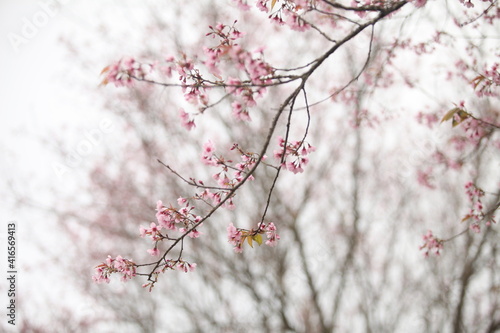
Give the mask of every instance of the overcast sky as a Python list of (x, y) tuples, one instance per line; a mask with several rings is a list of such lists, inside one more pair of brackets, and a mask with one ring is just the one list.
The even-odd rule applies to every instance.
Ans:
[[(64, 175), (58, 174), (55, 168), (65, 164), (61, 157), (50, 150), (51, 141), (63, 137), (70, 150), (78, 153), (78, 149), (85, 149), (88, 140), (87, 133), (99, 130), (107, 117), (100, 112), (100, 107), (89, 98), (93, 89), (99, 89), (99, 70), (107, 64), (105, 59), (94, 68), (72, 68), (67, 49), (60, 41), (60, 36), (74, 33), (74, 39), (84, 36), (93, 29), (86, 29), (94, 23), (86, 10), (92, 11), (92, 4), (82, 0), (0, 0), (0, 150), (1, 156), (0, 171), (3, 176), (0, 182), (0, 194), (3, 199), (0, 208), (1, 223), (0, 236), (0, 265), (2, 282), (6, 267), (5, 240), (6, 224), (10, 221), (17, 221), (20, 238), (18, 242), (19, 279), (21, 296), (38, 305), (45, 303), (47, 294), (54, 300), (67, 298), (67, 291), (62, 284), (56, 283), (61, 276), (49, 263), (50, 271), (44, 272), (42, 264), (49, 260), (45, 253), (39, 251), (37, 245), (33, 240), (42, 240), (53, 252), (62, 251), (55, 221), (40, 210), (33, 210), (29, 205), (15, 206), (13, 191), (33, 199), (33, 206), (50, 205), (57, 194), (74, 191), (79, 175), (78, 165)], [(43, 308), (39, 308), (36, 312), (18, 313), (19, 316), (43, 316)], [(0, 286), (0, 297), (2, 308), (7, 299), (3, 282)], [(91, 147), (88, 155), (97, 154), (103, 147), (98, 144)], [(118, 23), (125, 22), (117, 9), (114, 13)], [(113, 0), (99, 1), (102, 6), (115, 4)], [(6, 323), (4, 319), (0, 323), (0, 331), (7, 331)], [(95, 52), (104, 52), (102, 45), (97, 44)], [(118, 1), (124, 6), (134, 6), (126, 1)], [(125, 47), (123, 54), (130, 52)], [(34, 309), (29, 304), (27, 309)], [(117, 135), (111, 131), (109, 135)]]
[[(0, 193), (3, 197), (0, 213), (2, 222), (0, 231), (2, 252), (1, 256), (2, 282), (6, 269), (5, 237), (7, 221), (16, 221), (18, 226), (18, 289), (21, 299), (38, 306), (46, 304), (44, 298), (48, 293), (56, 300), (63, 291), (54, 282), (61, 276), (52, 268), (44, 272), (43, 267), (50, 267), (49, 259), (39, 251), (34, 239), (41, 240), (55, 252), (60, 251), (54, 222), (45, 214), (27, 205), (14, 207), (14, 191), (33, 199), (33, 205), (42, 206), (50, 201), (49, 186), (61, 191), (68, 191), (76, 172), (69, 173), (63, 180), (54, 172), (54, 165), (65, 162), (49, 149), (50, 141), (57, 137), (65, 137), (75, 149), (85, 140), (84, 131), (96, 128), (102, 117), (83, 94), (79, 93), (80, 85), (69, 85), (73, 77), (80, 82), (80, 70), (69, 68), (66, 50), (59, 40), (60, 36), (68, 31), (81, 29), (84, 18), (75, 7), (82, 2), (77, 0), (43, 1), (24, 0), (20, 1), (0, 0), (0, 146), (1, 156), (0, 171), (3, 175), (0, 185)], [(37, 313), (18, 313), (18, 316), (43, 315), (43, 307), (39, 307)], [(7, 298), (3, 282), (0, 299), (3, 305)], [(5, 317), (3, 310), (0, 331), (7, 331)], [(99, 80), (97, 71), (93, 84), (97, 87)]]

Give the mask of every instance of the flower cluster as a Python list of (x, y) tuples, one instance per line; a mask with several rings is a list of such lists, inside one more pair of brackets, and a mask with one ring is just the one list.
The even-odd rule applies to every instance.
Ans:
[(304, 172), (303, 167), (308, 164), (309, 160), (307, 155), (316, 150), (315, 147), (311, 146), (309, 143), (302, 141), (285, 142), (285, 141), (282, 137), (278, 137), (278, 140), (280, 149), (274, 151), (274, 156), (277, 160), (281, 161), (283, 167), (290, 171), (294, 173), (300, 173)]
[(266, 91), (266, 86), (272, 84), (271, 78), (274, 73), (274, 69), (262, 59), (262, 51), (250, 52), (244, 49), (239, 45), (234, 42), (245, 34), (237, 30), (234, 26), (230, 26), (219, 23), (214, 27), (210, 26), (211, 32), (206, 35), (213, 37), (219, 37), (219, 44), (211, 48), (205, 48), (204, 52), (206, 56), (204, 63), (212, 74), (222, 81), (220, 65), (222, 62), (229, 63), (241, 73), (246, 73), (248, 78), (244, 79), (229, 77), (225, 80), (224, 84), (236, 100), (232, 103), (233, 116), (238, 120), (247, 121), (251, 120), (248, 109), (256, 105), (255, 99), (262, 96)]
[[(154, 68), (158, 70), (156, 74), (162, 74), (170, 79), (176, 71), (186, 102), (198, 107), (198, 112), (203, 113), (206, 109), (210, 108), (207, 90), (214, 87), (224, 87), (232, 98), (232, 114), (237, 120), (246, 121), (251, 121), (249, 109), (256, 105), (256, 99), (262, 97), (267, 90), (267, 87), (273, 84), (275, 69), (263, 59), (263, 53), (262, 49), (251, 52), (238, 45), (236, 41), (245, 35), (233, 26), (218, 23), (214, 26), (209, 26), (210, 30), (207, 36), (219, 39), (217, 46), (204, 48), (205, 59), (201, 62), (206, 68), (217, 80), (206, 78), (206, 71), (197, 65), (195, 61), (184, 54), (177, 57), (167, 56), (162, 63), (151, 65), (141, 64), (133, 58), (125, 58), (103, 69), (101, 74), (105, 74), (102, 84), (112, 82), (117, 86), (131, 86), (134, 79), (139, 80), (145, 79), (147, 74), (151, 73)], [(189, 130), (195, 127), (193, 116), (184, 110), (180, 110), (180, 117), (181, 125)], [(169, 83), (161, 83), (149, 78), (147, 79), (151, 82), (167, 85), (176, 85)], [(229, 73), (226, 77), (222, 78), (222, 72)], [(235, 69), (238, 74), (243, 73), (243, 75), (234, 75)]]
[[(273, 223), (272, 222), (265, 226), (265, 229), (267, 238), (266, 245), (273, 247), (278, 244), (277, 243), (277, 242), (280, 238), (280, 236), (276, 233), (277, 229)], [(263, 226), (260, 227), (263, 228)]]
[(181, 271), (186, 273), (195, 271), (197, 264), (195, 263), (190, 263), (180, 258), (175, 260), (171, 259), (164, 260), (162, 264), (160, 269), (156, 271), (151, 274), (152, 278), (152, 282), (146, 283), (141, 286), (144, 288), (149, 287), (149, 291), (151, 291), (157, 281), (159, 274), (164, 272), (168, 270), (176, 270)]
[[(203, 149), (201, 159), (205, 165), (214, 166), (219, 166), (222, 170), (212, 175), (213, 179), (217, 181), (218, 185), (222, 188), (232, 188), (243, 180), (259, 159), (259, 155), (251, 152), (246, 152), (240, 148), (238, 144), (233, 145), (230, 150), (233, 151), (237, 151), (240, 155), (241, 162), (235, 163), (231, 160), (226, 160), (223, 156), (215, 155), (215, 145), (209, 140), (203, 145)], [(255, 179), (251, 174), (247, 179), (252, 180)], [(265, 160), (267, 156), (264, 156), (260, 159)]]
[(469, 140), (473, 145), (477, 145), (480, 141), (482, 137), (486, 135), (486, 132), (484, 124), (479, 120), (471, 117), (464, 121), (463, 126), (464, 127), (462, 127), (466, 135)]
[[(308, 30), (311, 26), (301, 16), (311, 8), (311, 0), (283, 0), (277, 8), (277, 10), (271, 13), (269, 17), (271, 20), (281, 25), (286, 25), (293, 30), (302, 32)], [(276, 4), (276, 1), (262, 0), (257, 1), (257, 6), (261, 11), (268, 12), (273, 10)], [(271, 3), (268, 9), (269, 3)]]
[(185, 111), (184, 109), (180, 109), (179, 112), (180, 119), (181, 121), (181, 125), (188, 130), (190, 130), (197, 126), (196, 125), (192, 116), (186, 112)]
[(181, 259), (179, 260), (178, 260), (175, 266), (176, 269), (180, 271), (182, 271), (186, 273), (189, 272), (193, 272), (196, 268), (197, 264), (195, 263), (190, 263)]
[[(195, 207), (193, 206), (189, 206), (188, 200), (184, 198), (178, 198), (178, 205), (185, 205), (178, 209), (172, 207), (166, 208), (160, 200), (157, 203), (156, 215), (157, 223), (152, 222), (149, 228), (140, 227), (140, 236), (143, 237), (149, 236), (156, 246), (152, 249), (147, 251), (153, 256), (159, 255), (159, 251), (156, 245), (160, 241), (166, 239), (170, 239), (167, 233), (162, 233), (162, 229), (165, 229), (184, 233), (196, 224), (201, 221), (201, 217), (192, 213)], [(187, 235), (193, 239), (199, 237), (200, 233), (198, 230), (194, 229)], [(178, 228), (178, 224), (182, 224), (182, 227)]]
[(440, 239), (434, 236), (431, 230), (428, 230), (427, 235), (426, 233), (423, 237), (424, 244), (420, 247), (420, 250), (425, 249), (426, 249), (424, 254), (426, 258), (427, 257), (429, 256), (429, 252), (433, 250), (436, 255), (440, 255), (440, 250), (444, 249), (443, 248), (443, 240)]
[(474, 6), (474, 4), (470, 1), (472, 0), (459, 0), (461, 4), (462, 3), (465, 7), (469, 8), (473, 8)]
[[(184, 198), (178, 198), (178, 205), (185, 205), (177, 210), (171, 206), (168, 208), (163, 205), (162, 201), (159, 200), (157, 203), (156, 216), (158, 223), (156, 228), (158, 232), (163, 228), (171, 230), (177, 230), (177, 224), (180, 224), (184, 227), (179, 229), (180, 232), (182, 228), (183, 229), (187, 229), (197, 223), (201, 221), (201, 217), (192, 213), (195, 207), (189, 205), (189, 201)], [(141, 236), (148, 235), (149, 229), (145, 229), (141, 227)], [(190, 234), (191, 237), (195, 238), (197, 237)], [(152, 236), (153, 240), (156, 241), (155, 237)]]
[(485, 96), (498, 96), (498, 92), (494, 93), (496, 92), (492, 89), (500, 86), (500, 77), (499, 64), (495, 62), (489, 69), (485, 68), (482, 74), (474, 78), (471, 83), (476, 90), (476, 94), (480, 97)]
[[(210, 189), (206, 188), (203, 192), (196, 194), (194, 198), (198, 200), (201, 200), (213, 207), (221, 203), (226, 197), (230, 193), (226, 190), (221, 190), (212, 192)], [(224, 203), (223, 207), (227, 208), (227, 209), (231, 210), (235, 209), (235, 205), (233, 201), (233, 197), (229, 197)]]
[(432, 181), (433, 180), (432, 173), (433, 169), (430, 167), (428, 167), (424, 170), (417, 170), (417, 180), (419, 184), (430, 189), (434, 189), (436, 188)]
[(114, 260), (109, 254), (105, 262), (95, 267), (96, 271), (92, 279), (97, 283), (110, 282), (110, 278), (109, 278), (112, 273), (119, 273), (123, 274), (121, 278), (123, 282), (136, 276), (136, 264), (131, 260), (120, 257), (122, 256), (117, 256)]
[(106, 75), (101, 83), (101, 84), (105, 85), (109, 83), (113, 83), (117, 86), (131, 86), (134, 78), (137, 79), (144, 79), (148, 73), (150, 73), (153, 67), (152, 65), (146, 64), (142, 64), (138, 62), (132, 57), (127, 57), (113, 64), (106, 67), (101, 71), (101, 75)]
[(200, 110), (202, 110), (206, 108), (209, 102), (205, 87), (211, 83), (202, 76), (200, 69), (195, 67), (195, 62), (184, 54), (183, 54), (177, 59), (172, 56), (168, 56), (159, 68), (162, 73), (170, 78), (173, 72), (177, 72), (179, 81), (180, 81), (185, 100), (192, 105), (201, 105)]
[(212, 166), (216, 166), (221, 162), (215, 153), (216, 148), (215, 147), (215, 146), (210, 139), (203, 145), (203, 149), (201, 158), (202, 162), (206, 165)]
[[(467, 182), (465, 186), (465, 191), (472, 206), (469, 211), (469, 213), (461, 220), (464, 221), (472, 219), (472, 222), (470, 226), (471, 230), (477, 233), (481, 232), (480, 222), (484, 219), (486, 215), (483, 210), (484, 208), (481, 198), (485, 195), (484, 191), (471, 182)], [(486, 226), (490, 226), (492, 223), (496, 223), (495, 216), (490, 216), (485, 223)]]
[[(241, 162), (235, 165), (236, 172), (234, 174), (234, 178), (237, 182), (241, 182), (245, 176), (247, 172), (249, 172), (254, 166), (259, 158), (263, 161), (268, 157), (265, 155), (260, 158), (258, 154), (250, 152), (246, 152), (240, 148), (238, 144), (234, 144), (230, 150), (237, 150), (240, 154)], [(249, 176), (249, 180), (254, 180), (253, 176)]]
[[(233, 117), (241, 121), (251, 121), (249, 109), (256, 106), (256, 100), (263, 97), (269, 86), (281, 83), (288, 76), (275, 76), (276, 70), (264, 60), (262, 48), (251, 52), (236, 43), (244, 35), (234, 27), (220, 23), (210, 27), (210, 32), (206, 35), (217, 40), (216, 46), (203, 48), (204, 58), (201, 64), (184, 54), (176, 57), (169, 56), (161, 63), (153, 65), (142, 64), (131, 58), (125, 58), (105, 68), (102, 72), (104, 85), (111, 82), (118, 86), (130, 86), (135, 79), (165, 86), (178, 86), (182, 89), (185, 100), (198, 108), (198, 113), (187, 112), (183, 109), (178, 110), (181, 125), (190, 131), (196, 126), (193, 118), (229, 96)], [(148, 283), (143, 285), (151, 290), (160, 275), (168, 270), (195, 271), (196, 263), (190, 263), (182, 259), (184, 241), (187, 237), (196, 238), (201, 234), (198, 230), (204, 218), (196, 214), (199, 209), (189, 202), (199, 202), (208, 204), (211, 208), (205, 219), (223, 204), (225, 208), (231, 209), (235, 207), (233, 200), (236, 190), (244, 181), (253, 179), (252, 172), (266, 156), (244, 150), (238, 144), (234, 144), (231, 149), (232, 159), (217, 153), (214, 143), (208, 141), (203, 146), (201, 160), (203, 164), (218, 168), (212, 177), (218, 186), (205, 186), (203, 182), (192, 178), (186, 179), (165, 165), (169, 169), (187, 183), (203, 190), (187, 198), (179, 198), (176, 205), (164, 205), (161, 200), (156, 203), (156, 221), (140, 228), (140, 236), (149, 238), (155, 246), (147, 250), (149, 254), (160, 258), (154, 263), (137, 265), (132, 261), (119, 256), (115, 258), (110, 257), (103, 263), (96, 267), (96, 274), (92, 277), (96, 283), (109, 282), (110, 274), (117, 273), (123, 274), (122, 279), (126, 280), (138, 275), (148, 275)], [(260, 245), (264, 242), (263, 235), (266, 237), (265, 244), (272, 247), (276, 245), (280, 238), (273, 223), (260, 222), (256, 228), (249, 230), (237, 228), (232, 224), (228, 227), (228, 237), (236, 252), (242, 252), (242, 245), (245, 241), (253, 248), (253, 241)], [(308, 163), (307, 155), (316, 149), (303, 141), (290, 142), (280, 139), (280, 151), (274, 153), (285, 168), (295, 173), (303, 171), (303, 167)], [(259, 1), (260, 5), (273, 7), (277, 2), (281, 4), (275, 15), (285, 15), (287, 24), (297, 30), (304, 30), (308, 25), (300, 16), (308, 10), (312, 0), (282, 0), (284, 1)], [(227, 94), (218, 102), (209, 105), (208, 90), (221, 86)], [(153, 68), (162, 76), (172, 77), (178, 74), (179, 83), (162, 83), (149, 76)], [(169, 251), (179, 244), (181, 249), (177, 259), (168, 258)], [(136, 267), (152, 266), (148, 274), (136, 273)], [(168, 250), (162, 252), (159, 247), (160, 242), (169, 242)], [(246, 2), (239, 1), (240, 7), (246, 8)]]
[(280, 237), (276, 232), (277, 230), (273, 222), (268, 223), (270, 224), (260, 223), (257, 229), (245, 230), (247, 229), (236, 228), (231, 222), (227, 228), (227, 232), (228, 242), (234, 246), (234, 251), (237, 253), (242, 253), (243, 251), (242, 245), (246, 241), (253, 248), (253, 241), (257, 242), (260, 246), (262, 243), (262, 234), (266, 233), (267, 241), (264, 243), (269, 246), (274, 247), (277, 243)]

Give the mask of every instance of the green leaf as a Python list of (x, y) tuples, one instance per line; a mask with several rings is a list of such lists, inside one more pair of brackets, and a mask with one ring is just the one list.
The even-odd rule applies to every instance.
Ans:
[(261, 234), (257, 234), (252, 237), (253, 239), (254, 240), (260, 245), (258, 246), (262, 245), (263, 239), (262, 241), (262, 236)]
[(462, 110), (461, 108), (455, 107), (447, 112), (444, 116), (441, 121), (441, 123), (448, 120), (452, 119), (455, 114), (456, 113)]
[[(464, 110), (458, 107), (455, 107), (447, 112), (443, 117), (441, 121), (441, 123), (445, 121), (452, 119), (452, 126), (455, 127), (465, 120), (469, 118), (470, 114)], [(457, 114), (459, 119), (455, 119)]]
[(457, 120), (456, 121), (455, 116), (452, 121), (452, 126), (454, 127), (458, 125), (462, 122), (470, 117), (470, 114), (463, 110), (459, 110), (457, 114), (458, 114), (459, 118), (459, 120)]
[(480, 75), (478, 76), (472, 80), (470, 80), (472, 81), (470, 82), (474, 84), (474, 89), (478, 88), (476, 87), (486, 78), (482, 75)]
[(254, 237), (247, 236), (246, 239), (247, 237), (247, 241), (249, 245), (253, 248), (253, 242), (252, 238)]

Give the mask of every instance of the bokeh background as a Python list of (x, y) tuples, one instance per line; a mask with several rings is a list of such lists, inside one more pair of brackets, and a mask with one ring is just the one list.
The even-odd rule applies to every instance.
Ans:
[[(141, 287), (143, 279), (123, 283), (116, 278), (108, 285), (92, 284), (93, 267), (111, 254), (148, 262), (149, 240), (139, 238), (139, 227), (154, 221), (156, 201), (171, 202), (194, 191), (156, 162), (160, 159), (196, 178), (210, 179), (212, 171), (199, 166), (200, 148), (207, 139), (213, 140), (222, 154), (235, 142), (258, 152), (274, 112), (293, 87), (274, 88), (253, 111), (251, 124), (232, 120), (229, 100), (198, 118), (195, 130), (187, 132), (179, 123), (178, 109), (192, 107), (183, 100), (181, 90), (138, 84), (129, 89), (101, 85), (100, 71), (126, 55), (148, 63), (183, 53), (201, 58), (209, 25), (238, 21), (237, 27), (247, 35), (240, 43), (252, 51), (264, 45), (266, 60), (279, 68), (294, 68), (315, 59), (332, 44), (313, 31), (300, 33), (270, 23), (266, 15), (256, 9), (243, 13), (233, 1), (102, 1), (95, 3), (77, 0), (0, 1), (0, 75), (1, 223), (18, 222), (18, 326), (13, 329), (2, 320), (2, 332), (492, 332), (500, 327), (498, 233), (495, 225), (477, 234), (469, 232), (446, 244), (441, 256), (424, 259), (419, 247), (428, 228), (446, 239), (468, 228), (461, 220), (470, 207), (463, 185), (472, 180), (486, 191), (485, 205), (498, 203), (500, 182), (499, 131), (487, 132), (479, 144), (466, 141), (467, 133), (437, 121), (460, 100), (478, 115), (499, 123), (498, 95), (479, 98), (469, 86), (475, 71), (498, 60), (498, 23), (470, 25), (460, 30), (454, 22), (467, 20), (460, 1), (431, 1), (421, 10), (410, 4), (390, 21), (377, 26), (366, 74), (339, 95), (312, 108), (309, 140), (317, 149), (303, 174), (281, 176), (267, 217), (277, 225), (282, 239), (277, 248), (260, 247), (235, 254), (225, 236), (228, 223), (250, 228), (259, 220), (273, 176), (272, 169), (259, 170), (254, 181), (236, 197), (237, 210), (220, 212), (203, 227), (204, 236), (186, 245), (186, 256), (198, 265), (196, 273), (168, 272), (151, 293)], [(370, 32), (363, 33), (336, 53), (309, 81), (308, 100), (322, 101), (363, 69), (370, 43)], [(307, 119), (301, 100), (293, 116), (291, 135), (301, 139)], [(326, 24), (323, 29), (334, 38), (342, 37), (343, 30)], [(394, 39), (411, 45), (393, 56)], [(439, 44), (432, 44), (436, 31), (446, 32)], [(464, 142), (465, 149), (456, 148), (456, 142)], [(1, 283), (2, 301), (7, 292)], [(285, 130), (281, 122), (276, 136)], [(1, 229), (3, 247), (6, 233)]]

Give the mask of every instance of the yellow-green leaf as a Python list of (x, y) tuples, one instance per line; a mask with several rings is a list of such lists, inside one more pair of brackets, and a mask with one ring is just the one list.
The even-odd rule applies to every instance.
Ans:
[(478, 88), (476, 87), (486, 78), (482, 75), (480, 75), (478, 76), (472, 80), (471, 81), (474, 85), (474, 89)]
[(261, 234), (257, 234), (252, 237), (254, 241), (255, 240), (259, 245), (259, 246), (261, 245), (263, 240), (262, 241), (262, 236)]
[(273, 8), (275, 5), (277, 1), (278, 0), (272, 0), (271, 5), (271, 10), (272, 12)]
[(442, 122), (452, 119), (455, 114), (456, 113), (462, 110), (461, 108), (455, 107), (447, 112), (444, 116), (441, 121)]
[(460, 221), (463, 222), (464, 222), (472, 217), (470, 214), (468, 214)]
[(454, 127), (458, 125), (462, 122), (468, 118), (469, 118), (470, 114), (463, 110), (459, 110), (457, 114), (458, 114), (459, 118), (458, 120), (454, 117), (452, 121), (452, 126)]
[(247, 237), (247, 241), (249, 245), (253, 248), (253, 241), (251, 236), (247, 236), (246, 239)]
[(108, 70), (109, 72), (110, 66), (107, 66), (103, 68), (100, 74), (102, 75), (103, 74), (107, 72)]

